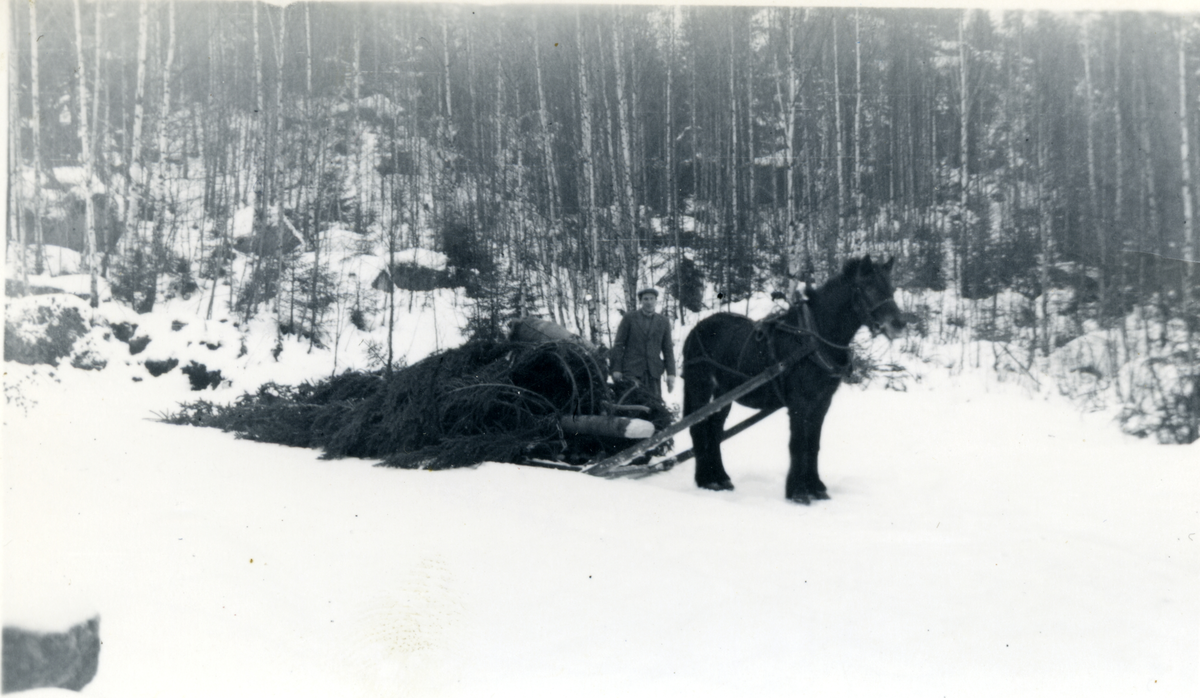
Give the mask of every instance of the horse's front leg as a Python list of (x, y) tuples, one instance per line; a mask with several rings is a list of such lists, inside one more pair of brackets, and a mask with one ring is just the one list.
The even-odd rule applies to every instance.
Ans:
[(805, 490), (812, 499), (822, 500), (830, 498), (827, 492), (827, 488), (819, 476), (819, 464), (818, 457), (820, 446), (823, 424), (831, 403), (832, 391), (826, 397), (815, 405), (806, 422), (806, 426), (808, 430), (806, 441), (808, 452)]
[(809, 472), (812, 467), (810, 460), (814, 455), (809, 444), (811, 430), (808, 426), (808, 406), (804, 405), (797, 408), (789, 408), (790, 436), (789, 447), (790, 465), (785, 487), (785, 494), (787, 499), (803, 504), (809, 504), (811, 500), (808, 491)]

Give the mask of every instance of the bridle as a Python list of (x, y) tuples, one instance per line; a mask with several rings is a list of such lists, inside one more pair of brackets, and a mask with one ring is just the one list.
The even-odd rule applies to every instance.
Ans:
[(894, 300), (890, 296), (873, 304), (869, 303), (861, 286), (854, 284), (854, 296), (852, 302), (862, 324), (867, 326), (872, 335), (878, 335), (882, 330), (882, 324), (875, 316), (875, 311)]

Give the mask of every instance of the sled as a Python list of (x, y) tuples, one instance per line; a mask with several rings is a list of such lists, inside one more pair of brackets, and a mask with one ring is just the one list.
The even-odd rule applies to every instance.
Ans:
[[(702, 408), (665, 428), (615, 454), (593, 463), (577, 465), (532, 459), (525, 460), (526, 465), (579, 472), (609, 479), (626, 477), (637, 479), (666, 471), (694, 456), (693, 449), (688, 449), (656, 461), (641, 463), (636, 462), (647, 453), (692, 426), (710, 417), (735, 401), (775, 379), (792, 367), (804, 355), (799, 355), (779, 362), (730, 391), (719, 396)], [(779, 408), (760, 410), (760, 411), (724, 431), (721, 437), (721, 441), (731, 438), (761, 421)]]

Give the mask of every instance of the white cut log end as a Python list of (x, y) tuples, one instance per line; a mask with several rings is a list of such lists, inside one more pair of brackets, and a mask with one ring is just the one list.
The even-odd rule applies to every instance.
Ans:
[(655, 432), (655, 426), (650, 422), (645, 420), (634, 418), (630, 418), (624, 434), (625, 438), (632, 439), (643, 439), (651, 437)]

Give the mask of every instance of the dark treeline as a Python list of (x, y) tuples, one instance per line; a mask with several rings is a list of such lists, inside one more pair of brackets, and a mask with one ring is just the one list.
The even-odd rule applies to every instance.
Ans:
[[(42, 243), (72, 247), (143, 309), (152, 307), (164, 276), (221, 278), (236, 250), (256, 260), (231, 300), (247, 311), (279, 295), (287, 275), (316, 299), (323, 231), (335, 226), (386, 237), (389, 250), (432, 243), (485, 272), (484, 283), (516, 283), (555, 315), (619, 277), (629, 295), (639, 282), (666, 283), (679, 306), (698, 308), (699, 280), (709, 280), (728, 302), (814, 273), (819, 279), (850, 252), (900, 254), (903, 286), (957, 289), (963, 298), (982, 298), (1010, 288), (1034, 299), (1054, 283), (1089, 288), (1097, 318), (1115, 317), (1152, 298), (1182, 314), (1197, 242), (1193, 219), (1199, 86), (1194, 17), (1144, 13), (1069, 14), (1016, 12), (799, 8), (466, 6), (124, 2), (11, 3), (13, 18), (10, 241), (21, 242), (28, 274), (39, 271)], [(254, 236), (237, 239), (233, 214), (248, 205), (254, 209)], [(298, 249), (319, 255), (299, 283), (289, 257)]]

